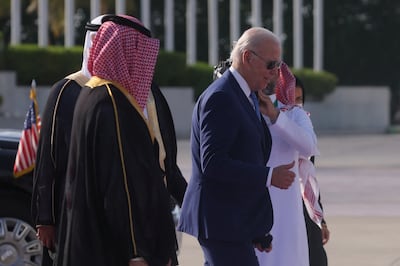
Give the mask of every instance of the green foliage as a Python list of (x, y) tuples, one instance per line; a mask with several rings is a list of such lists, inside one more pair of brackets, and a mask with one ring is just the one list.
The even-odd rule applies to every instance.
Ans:
[[(68, 74), (75, 72), (81, 68), (82, 54), (82, 47), (65, 48), (61, 46), (50, 46), (46, 48), (41, 48), (35, 45), (20, 45), (8, 47), (4, 52), (4, 56), (3, 60), (0, 57), (0, 61), (4, 61), (3, 65), (0, 69), (4, 69), (16, 71), (18, 84), (29, 84), (33, 78), (41, 85), (51, 85)], [(154, 81), (161, 86), (188, 86), (194, 88), (195, 100), (212, 81), (212, 74), (213, 68), (205, 63), (199, 63), (192, 65), (186, 65), (186, 57), (184, 53), (170, 52), (160, 51), (155, 71)], [(316, 72), (311, 69), (297, 69), (293, 71), (303, 82), (306, 88), (308, 95), (315, 100), (320, 100), (327, 94), (335, 89), (337, 82), (336, 76), (330, 73), (322, 71)]]
[(36, 45), (19, 45), (8, 47), (5, 53), (5, 60), (4, 67), (8, 70), (13, 70), (17, 72), (17, 80), (18, 84), (30, 84), (31, 80), (35, 79), (38, 84), (45, 85), (49, 85), (69, 74), (81, 68), (82, 56), (82, 47), (65, 48), (60, 46), (50, 46), (45, 48), (41, 48)]
[(186, 57), (184, 53), (168, 52), (164, 52), (160, 52), (156, 67), (155, 76), (154, 78), (157, 84), (161, 86), (189, 86), (194, 89), (194, 93), (195, 99), (199, 96), (206, 87), (211, 83), (212, 79), (212, 67), (205, 63), (199, 63), (192, 65), (186, 65)]
[(4, 51), (0, 51), (0, 71), (4, 69), (5, 69), (5, 61), (4, 63), (5, 58)]
[(205, 63), (198, 63), (187, 67), (185, 76), (182, 78), (186, 79), (184, 83), (189, 84), (194, 88), (194, 95), (196, 100), (200, 95), (209, 85), (212, 81), (213, 68), (207, 64)]
[(182, 75), (185, 71), (186, 67), (186, 57), (184, 53), (177, 53), (160, 51), (157, 61), (154, 77), (155, 82), (161, 86), (178, 85), (183, 85), (181, 83)]
[(293, 69), (293, 73), (302, 81), (304, 86), (306, 90), (307, 96), (312, 100), (319, 101), (323, 99), (325, 95), (329, 94), (335, 89), (338, 82), (337, 78), (334, 74), (324, 71), (314, 71), (313, 69), (305, 68), (303, 69)]
[[(41, 48), (36, 45), (19, 45), (8, 47), (4, 52), (4, 56), (0, 56), (0, 63), (4, 61), (4, 63), (0, 65), (0, 69), (15, 71), (17, 72), (17, 83), (21, 85), (30, 83), (33, 78), (41, 85), (51, 85), (65, 76), (80, 69), (82, 60), (82, 47), (65, 48), (61, 46), (50, 46), (46, 48)], [(154, 80), (161, 86), (189, 86), (194, 88), (196, 99), (212, 80), (212, 68), (208, 65), (204, 63), (200, 63), (190, 66), (186, 66), (186, 57), (184, 53), (168, 52), (160, 51), (155, 70)]]
[(4, 67), (4, 43), (3, 34), (0, 30), (0, 69), (3, 69)]

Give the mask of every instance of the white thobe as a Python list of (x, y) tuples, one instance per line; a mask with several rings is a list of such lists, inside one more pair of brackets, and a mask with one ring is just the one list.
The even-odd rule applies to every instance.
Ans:
[[(268, 253), (255, 251), (261, 266), (309, 266), (309, 259), (307, 235), (305, 221), (303, 211), (302, 197), (300, 189), (300, 182), (298, 172), (298, 162), (299, 156), (310, 157), (308, 156), (319, 154), (317, 147), (317, 142), (311, 121), (307, 113), (300, 107), (295, 107), (286, 111), (281, 111), (276, 122), (272, 125), (267, 117), (264, 118), (269, 126), (272, 138), (272, 147), (270, 157), (267, 166), (274, 167), (284, 164), (288, 164), (295, 160), (295, 165), (292, 170), (296, 175), (295, 179), (291, 186), (286, 190), (280, 189), (272, 186), (269, 188), (274, 214), (274, 223), (271, 232), (273, 236), (272, 247), (272, 251)], [(278, 107), (283, 107), (279, 102)]]

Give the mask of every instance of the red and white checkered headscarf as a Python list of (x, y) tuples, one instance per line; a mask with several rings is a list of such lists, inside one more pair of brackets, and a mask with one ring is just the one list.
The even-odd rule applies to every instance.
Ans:
[(279, 73), (279, 77), (277, 81), (276, 88), (276, 96), (278, 100), (279, 101), (285, 105), (290, 107), (295, 105), (295, 78), (293, 74), (291, 72), (288, 66), (283, 62), (282, 63)]
[[(147, 36), (134, 28), (111, 21), (105, 21), (99, 29), (93, 42), (88, 63), (88, 69), (92, 76), (96, 76), (119, 84), (125, 88), (134, 98), (143, 111), (146, 104), (150, 89), (159, 49), (159, 40)], [(119, 16), (138, 24), (143, 25), (139, 20), (133, 17), (124, 15)]]

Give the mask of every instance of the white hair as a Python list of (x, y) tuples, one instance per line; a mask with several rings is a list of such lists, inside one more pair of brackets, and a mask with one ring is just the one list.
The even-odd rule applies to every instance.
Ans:
[(271, 41), (280, 44), (280, 40), (274, 33), (267, 29), (260, 27), (254, 27), (245, 31), (241, 36), (238, 41), (233, 44), (233, 48), (231, 52), (230, 58), (233, 63), (239, 62), (241, 57), (245, 50), (249, 50), (254, 49), (259, 46), (261, 42), (267, 41)]

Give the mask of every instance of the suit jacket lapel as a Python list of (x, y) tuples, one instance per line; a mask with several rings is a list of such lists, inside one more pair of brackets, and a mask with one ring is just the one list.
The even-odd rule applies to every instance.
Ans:
[(272, 143), (272, 138), (268, 126), (263, 118), (259, 120), (255, 111), (252, 105), (249, 100), (243, 92), (238, 83), (230, 71), (225, 71), (228, 73), (224, 73), (229, 81), (232, 88), (234, 92), (237, 96), (241, 105), (243, 106), (247, 113), (251, 118), (258, 128), (262, 135), (262, 140), (261, 145), (263, 150), (265, 162), (266, 164), (269, 159)]
[(241, 105), (243, 106), (247, 113), (251, 118), (258, 128), (260, 130), (262, 130), (262, 125), (259, 119), (258, 118), (253, 106), (252, 105), (249, 100), (243, 92), (238, 83), (230, 71), (225, 71), (229, 73), (227, 73), (227, 77), (234, 92), (237, 96)]

